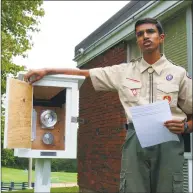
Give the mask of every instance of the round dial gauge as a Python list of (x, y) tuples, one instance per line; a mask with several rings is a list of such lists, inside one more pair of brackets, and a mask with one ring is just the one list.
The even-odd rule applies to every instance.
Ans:
[(42, 138), (42, 139), (45, 145), (46, 144), (48, 145), (53, 144), (54, 136), (49, 132), (48, 132), (44, 134)]
[(57, 114), (52, 110), (45, 110), (45, 111), (41, 113), (40, 118), (40, 120), (44, 127), (45, 127), (49, 128), (54, 126), (57, 122)]

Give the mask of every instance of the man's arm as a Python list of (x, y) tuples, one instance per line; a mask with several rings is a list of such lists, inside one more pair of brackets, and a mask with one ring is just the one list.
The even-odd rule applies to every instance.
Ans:
[[(88, 77), (90, 76), (89, 71), (89, 70), (70, 69), (66, 68), (45, 68), (41, 69), (37, 69), (31, 70), (26, 74), (25, 73), (24, 80), (30, 83), (31, 84), (39, 80), (45, 76), (45, 75), (58, 74), (72, 75), (76, 75)], [(33, 79), (29, 79), (32, 77), (33, 75)]]

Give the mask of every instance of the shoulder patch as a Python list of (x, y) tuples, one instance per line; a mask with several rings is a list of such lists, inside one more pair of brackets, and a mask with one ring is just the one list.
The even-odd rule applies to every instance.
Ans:
[(135, 62), (135, 59), (131, 59), (130, 62)]
[(131, 59), (130, 62), (134, 62), (138, 61), (138, 62), (143, 58), (141, 57), (133, 59)]

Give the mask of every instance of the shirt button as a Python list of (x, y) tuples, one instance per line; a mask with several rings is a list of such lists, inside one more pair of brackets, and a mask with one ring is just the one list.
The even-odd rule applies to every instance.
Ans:
[(149, 69), (148, 67), (148, 73), (150, 73), (150, 74), (154, 72), (154, 70), (151, 66)]

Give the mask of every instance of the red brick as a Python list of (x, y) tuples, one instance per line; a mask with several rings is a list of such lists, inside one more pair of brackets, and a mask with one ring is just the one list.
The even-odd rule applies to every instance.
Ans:
[[(120, 103), (118, 94), (113, 92), (96, 92), (93, 87), (90, 78), (87, 78), (83, 84), (80, 90), (79, 117), (85, 119), (86, 123), (79, 125), (78, 136), (78, 182), (80, 189), (92, 190), (96, 192), (118, 192), (121, 157), (121, 147), (124, 142), (126, 132), (122, 126), (126, 122), (124, 110)], [(95, 58), (82, 67), (82, 69), (86, 69), (109, 66), (126, 62), (127, 54), (126, 47), (126, 43), (122, 42), (121, 43), (111, 48)]]

